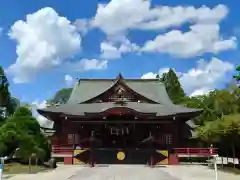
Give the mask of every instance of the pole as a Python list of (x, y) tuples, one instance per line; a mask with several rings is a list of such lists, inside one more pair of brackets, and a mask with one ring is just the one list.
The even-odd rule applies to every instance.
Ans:
[(150, 160), (151, 160), (150, 164), (151, 162), (150, 167), (153, 168), (154, 167), (153, 162), (153, 158), (152, 155)]
[(3, 178), (3, 174), (4, 164), (4, 158), (1, 158), (0, 156), (0, 180), (4, 179)]
[(0, 165), (1, 163), (4, 169), (4, 163), (5, 159), (6, 158), (2, 157), (0, 159), (1, 160), (0, 163)]
[(29, 173), (31, 173), (31, 157), (29, 157)]
[(4, 165), (0, 164), (0, 180), (4, 179), (3, 178), (3, 166)]
[(214, 155), (213, 158), (214, 156), (214, 166), (215, 176), (215, 180), (218, 180), (218, 174), (217, 165), (217, 161), (218, 155)]

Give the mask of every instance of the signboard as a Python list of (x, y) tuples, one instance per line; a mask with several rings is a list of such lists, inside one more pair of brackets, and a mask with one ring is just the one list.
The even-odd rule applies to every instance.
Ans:
[(155, 164), (160, 165), (167, 165), (168, 163), (168, 151), (166, 150), (158, 150), (156, 151), (158, 154), (159, 155), (154, 157), (156, 158), (158, 162)]
[(125, 153), (121, 151), (117, 153), (117, 159), (121, 161), (125, 159)]
[(90, 158), (90, 154), (89, 150), (85, 150), (77, 149), (75, 151), (74, 149), (73, 156), (73, 164), (87, 164)]

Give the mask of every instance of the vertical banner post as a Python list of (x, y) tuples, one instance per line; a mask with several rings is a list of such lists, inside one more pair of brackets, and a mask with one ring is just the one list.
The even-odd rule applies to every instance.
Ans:
[(3, 164), (4, 159), (2, 158), (0, 158), (1, 159), (0, 166), (0, 180), (4, 179), (3, 178), (3, 175), (4, 163)]
[(218, 155), (214, 155), (213, 158), (214, 156), (214, 166), (215, 176), (215, 180), (218, 180), (218, 175), (217, 162)]

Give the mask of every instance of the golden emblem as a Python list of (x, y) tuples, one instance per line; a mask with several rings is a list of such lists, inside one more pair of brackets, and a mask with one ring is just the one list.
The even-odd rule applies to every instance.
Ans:
[(124, 160), (125, 158), (125, 153), (121, 151), (117, 153), (117, 159), (120, 160)]

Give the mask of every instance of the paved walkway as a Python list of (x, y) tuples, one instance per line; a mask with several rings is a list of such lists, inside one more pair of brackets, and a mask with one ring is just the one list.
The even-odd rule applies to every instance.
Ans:
[[(120, 165), (102, 166), (93, 168), (83, 167), (75, 165), (70, 166), (63, 166), (59, 167), (55, 170), (50, 172), (46, 172), (32, 175), (18, 175), (8, 179), (11, 180), (70, 180), (215, 180), (215, 175), (214, 171), (203, 166), (173, 166), (159, 167), (151, 168), (140, 165)], [(218, 172), (219, 180), (240, 180), (240, 176), (222, 172)]]
[(72, 180), (181, 180), (176, 177), (171, 176), (169, 173), (163, 171), (158, 168), (153, 168), (145, 167), (141, 165), (140, 166), (136, 165), (133, 166), (129, 165), (130, 166), (124, 165), (111, 165), (113, 166), (106, 167), (90, 168), (76, 174), (69, 179)]
[(76, 173), (77, 173), (84, 169), (86, 167), (81, 166), (69, 165), (62, 165), (60, 166), (54, 170), (48, 172), (44, 172), (36, 174), (25, 174), (15, 175), (9, 178), (5, 178), (3, 179), (14, 180), (50, 180), (67, 180)]
[[(162, 168), (161, 170), (170, 174), (174, 177), (180, 178), (178, 179), (180, 180), (215, 180), (215, 174), (214, 170), (210, 169), (206, 166), (198, 165), (183, 165), (179, 166), (172, 166), (168, 168)], [(240, 175), (237, 175), (230, 173), (219, 171), (218, 172), (218, 180), (240, 180)]]

